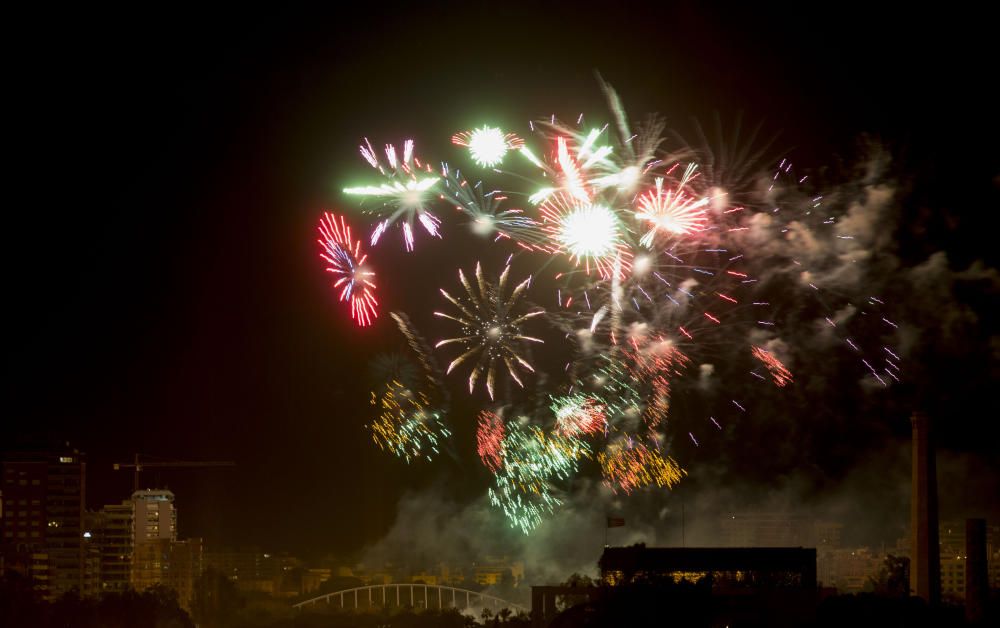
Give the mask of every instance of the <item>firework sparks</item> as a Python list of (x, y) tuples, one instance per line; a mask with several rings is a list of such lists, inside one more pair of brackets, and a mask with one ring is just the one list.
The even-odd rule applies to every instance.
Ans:
[(588, 275), (592, 268), (605, 280), (613, 275), (625, 276), (631, 267), (631, 254), (626, 247), (623, 236), (624, 228), (617, 214), (604, 205), (584, 202), (560, 192), (555, 192), (546, 199), (539, 208), (543, 221), (542, 228), (552, 241), (551, 252), (566, 254), (578, 266), (582, 261)]
[(377, 301), (374, 296), (374, 272), (365, 265), (368, 256), (362, 252), (360, 239), (352, 243), (350, 228), (346, 223), (343, 216), (339, 217), (326, 212), (321, 219), (318, 229), (321, 237), (318, 241), (322, 249), (320, 256), (327, 264), (326, 271), (334, 274), (335, 278), (333, 285), (334, 289), (339, 289), (339, 300), (350, 302), (352, 316), (359, 326), (369, 326), (377, 316)]
[(374, 199), (378, 202), (377, 206), (369, 206), (366, 211), (380, 218), (371, 236), (371, 246), (375, 245), (389, 226), (401, 218), (405, 218), (402, 227), (405, 248), (411, 252), (414, 246), (413, 233), (413, 221), (418, 220), (429, 234), (440, 237), (439, 228), (440, 220), (428, 210), (428, 205), (436, 196), (431, 192), (440, 178), (427, 167), (423, 167), (413, 154), (413, 140), (405, 140), (402, 160), (398, 159), (394, 145), (386, 145), (385, 153), (388, 166), (383, 166), (367, 139), (361, 147), (361, 154), (370, 165), (387, 179), (381, 184), (345, 188), (343, 193)]
[(503, 450), (503, 443), (505, 435), (505, 426), (502, 418), (495, 413), (484, 410), (479, 413), (477, 431), (477, 453), (485, 466), (495, 473), (499, 470), (502, 462)]
[(544, 235), (540, 232), (539, 224), (520, 209), (515, 208), (500, 210), (501, 203), (507, 197), (497, 191), (484, 191), (482, 181), (473, 185), (461, 177), (460, 171), (450, 169), (446, 163), (443, 168), (444, 184), (442, 196), (455, 205), (456, 209), (465, 214), (471, 219), (471, 230), (478, 235), (487, 236), (495, 234), (499, 237), (506, 237), (530, 249), (530, 245), (541, 244), (544, 240)]
[(636, 489), (655, 484), (660, 487), (673, 488), (687, 473), (672, 458), (663, 456), (658, 452), (630, 439), (626, 439), (608, 446), (606, 451), (598, 454), (597, 459), (601, 466), (607, 484), (615, 493), (619, 488), (627, 494)]
[(547, 435), (537, 427), (522, 427), (516, 422), (511, 424), (502, 446), (501, 464), (494, 476), (494, 487), (489, 489), (489, 497), (492, 504), (502, 509), (512, 527), (521, 529), (524, 534), (529, 534), (544, 518), (563, 502), (551, 492), (554, 481), (567, 479), (576, 473), (580, 459), (591, 454), (588, 445), (575, 438), (556, 435)]
[(452, 138), (452, 142), (457, 145), (468, 147), (470, 154), (475, 162), (482, 167), (494, 167), (500, 164), (508, 151), (518, 149), (523, 146), (523, 141), (512, 133), (505, 133), (497, 127), (484, 126), (477, 129), (456, 134)]
[(617, 357), (603, 356), (605, 364), (597, 370), (590, 382), (597, 388), (596, 394), (602, 402), (607, 415), (612, 418), (632, 416), (641, 416), (650, 430), (666, 422), (670, 405), (671, 379), (679, 377), (690, 362), (689, 358), (669, 341), (657, 339), (646, 344), (623, 348)]
[[(577, 472), (593, 446), (604, 480), (618, 494), (645, 488), (673, 488), (687, 472), (667, 454), (674, 442), (708, 447), (708, 438), (726, 430), (701, 409), (701, 395), (726, 390), (725, 407), (751, 419), (758, 410), (736, 387), (752, 381), (726, 361), (745, 350), (754, 333), (785, 329), (796, 320), (769, 310), (775, 276), (740, 250), (766, 241), (764, 230), (788, 234), (789, 255), (802, 255), (792, 238), (807, 221), (844, 225), (827, 211), (831, 203), (812, 193), (789, 207), (777, 186), (792, 164), (783, 162), (769, 189), (749, 190), (749, 172), (733, 168), (724, 156), (703, 166), (687, 163), (701, 152), (691, 146), (663, 149), (665, 123), (656, 117), (633, 130), (614, 91), (605, 86), (615, 120), (602, 126), (564, 125), (553, 116), (529, 127), (546, 146), (533, 153), (516, 134), (488, 125), (453, 135), (451, 142), (466, 149), (482, 179), (469, 179), (443, 161), (439, 172), (414, 158), (412, 141), (376, 152), (365, 139), (362, 156), (384, 179), (344, 191), (365, 199), (366, 211), (376, 216), (371, 244), (395, 223), (412, 251), (414, 222), (439, 237), (439, 220), (428, 210), (451, 204), (475, 234), (494, 241), (509, 256), (502, 273), (487, 280), (479, 263), (473, 274), (460, 271), (458, 292), (440, 291), (450, 304), (434, 315), (458, 323), (431, 350), (403, 314), (392, 313), (426, 376), (424, 378), (394, 356), (376, 363), (380, 388), (371, 394), (381, 414), (368, 428), (380, 447), (408, 461), (439, 454), (443, 439), (450, 435), (443, 419), (449, 393), (432, 351), (441, 349), (448, 357), (447, 373), (462, 367), (471, 395), (481, 379), (490, 399), (504, 399), (504, 409), (480, 409), (476, 421), (476, 453), (492, 474), (488, 497), (514, 528), (528, 534), (561, 505), (560, 483)], [(360, 326), (376, 317), (371, 271), (360, 272), (364, 261), (359, 245), (337, 231), (346, 229), (343, 219), (327, 216), (321, 230), (324, 259), (336, 274), (341, 300), (358, 299)], [(562, 371), (521, 381), (533, 371), (529, 318), (546, 319), (572, 343), (577, 351), (567, 359), (557, 359)], [(843, 339), (875, 379), (888, 385), (900, 378), (900, 358), (880, 341), (877, 359), (862, 336)], [(559, 305), (546, 311), (526, 304), (530, 278), (518, 283), (509, 277), (512, 259), (537, 259), (542, 272), (554, 268), (542, 301)], [(792, 372), (773, 353), (751, 342), (753, 377), (781, 388), (793, 382)], [(843, 334), (856, 306), (843, 310), (821, 302), (824, 333)], [(533, 416), (505, 422), (506, 411), (523, 403), (506, 375), (521, 387), (537, 383), (526, 405)], [(833, 298), (821, 291), (823, 274), (802, 267), (801, 282), (810, 298)], [(526, 173), (499, 170), (510, 152), (520, 153)], [(881, 312), (869, 317), (883, 332), (893, 332), (901, 325)], [(677, 412), (698, 395), (695, 412)], [(865, 309), (884, 304), (869, 296)], [(734, 371), (749, 381), (729, 381)]]
[(381, 414), (368, 426), (372, 433), (373, 440), (380, 448), (406, 460), (407, 463), (421, 457), (432, 460), (434, 456), (440, 453), (440, 443), (451, 434), (449, 429), (445, 426), (440, 413), (431, 409), (429, 401), (424, 393), (411, 391), (396, 380), (385, 384), (385, 389), (379, 394), (371, 392), (371, 404), (381, 410)]
[(556, 433), (565, 436), (571, 436), (592, 435), (604, 432), (607, 428), (607, 420), (603, 405), (595, 399), (578, 394), (553, 398), (550, 407), (556, 418)]
[[(654, 237), (659, 233), (678, 235), (684, 235), (703, 230), (706, 218), (706, 207), (709, 202), (708, 198), (696, 199), (686, 194), (680, 185), (674, 190), (664, 190), (662, 178), (656, 178), (654, 189), (639, 197), (638, 210), (634, 213), (637, 219), (650, 223), (650, 228), (639, 240), (643, 246), (652, 247)], [(686, 173), (684, 180), (689, 179)]]
[(794, 380), (792, 374), (785, 366), (774, 354), (760, 347), (754, 346), (751, 351), (754, 357), (761, 361), (765, 366), (769, 372), (775, 384), (779, 387), (783, 387)]
[(460, 269), (459, 277), (468, 299), (455, 298), (442, 289), (440, 293), (460, 311), (458, 315), (435, 312), (437, 316), (457, 322), (461, 327), (461, 335), (438, 342), (436, 348), (452, 344), (459, 344), (466, 350), (448, 365), (448, 373), (468, 359), (479, 356), (468, 380), (470, 394), (481, 376), (485, 373), (487, 390), (490, 398), (494, 398), (496, 371), (498, 363), (505, 365), (508, 372), (518, 385), (524, 386), (518, 375), (518, 369), (534, 372), (530, 363), (518, 352), (518, 348), (526, 342), (543, 343), (540, 339), (524, 335), (521, 330), (522, 323), (545, 312), (538, 310), (519, 315), (514, 312), (520, 297), (530, 283), (530, 277), (514, 287), (509, 297), (504, 296), (510, 266), (505, 267), (496, 285), (487, 283), (483, 275), (481, 265), (477, 263), (475, 275), (478, 290), (474, 288)]

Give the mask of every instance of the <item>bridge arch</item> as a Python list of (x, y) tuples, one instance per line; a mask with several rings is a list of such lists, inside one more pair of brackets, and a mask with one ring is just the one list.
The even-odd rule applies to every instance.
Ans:
[(400, 607), (407, 604), (414, 608), (436, 608), (442, 610), (448, 608), (474, 608), (489, 607), (495, 610), (506, 608), (516, 611), (529, 612), (526, 607), (488, 594), (449, 586), (412, 583), (392, 583), (357, 587), (329, 593), (294, 604), (292, 608), (301, 609), (322, 603), (348, 609), (372, 609), (390, 607)]

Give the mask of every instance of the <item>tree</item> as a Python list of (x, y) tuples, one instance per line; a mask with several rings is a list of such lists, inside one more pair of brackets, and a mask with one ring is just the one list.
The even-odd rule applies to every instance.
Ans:
[(32, 626), (41, 625), (42, 609), (41, 603), (33, 588), (33, 582), (31, 578), (10, 569), (6, 575), (0, 578), (0, 625), (7, 626)]
[(569, 576), (563, 586), (582, 587), (586, 587), (595, 586), (595, 582), (594, 579), (588, 576), (577, 573), (574, 573)]
[(874, 593), (881, 596), (897, 598), (902, 597), (907, 597), (909, 593), (909, 557), (899, 557), (889, 554), (885, 558), (876, 579), (869, 579)]
[(195, 584), (192, 601), (192, 611), (194, 618), (202, 628), (225, 628), (231, 625), (237, 613), (244, 606), (245, 601), (233, 583), (225, 575), (214, 569), (207, 569)]

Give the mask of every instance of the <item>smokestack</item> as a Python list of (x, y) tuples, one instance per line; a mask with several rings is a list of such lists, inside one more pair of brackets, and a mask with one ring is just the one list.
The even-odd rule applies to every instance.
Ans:
[(913, 412), (911, 419), (912, 431), (911, 523), (910, 528), (912, 540), (910, 571), (910, 587), (912, 593), (924, 599), (928, 604), (937, 605), (940, 600), (940, 554), (938, 520), (938, 504), (935, 457), (928, 418), (923, 412)]
[(965, 582), (965, 608), (966, 620), (969, 624), (976, 625), (980, 624), (984, 621), (987, 602), (989, 594), (988, 571), (986, 537), (986, 519), (966, 519), (966, 559)]

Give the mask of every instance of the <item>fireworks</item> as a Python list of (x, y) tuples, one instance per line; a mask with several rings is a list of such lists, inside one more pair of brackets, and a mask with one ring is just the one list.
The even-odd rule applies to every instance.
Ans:
[(769, 372), (775, 384), (779, 387), (784, 387), (793, 380), (792, 374), (785, 366), (774, 354), (760, 347), (754, 346), (752, 349), (752, 355), (763, 363)]
[(452, 138), (452, 142), (457, 145), (468, 147), (473, 160), (482, 167), (493, 167), (499, 165), (508, 151), (519, 148), (523, 145), (523, 141), (512, 133), (504, 133), (500, 128), (484, 126), (474, 130), (456, 134)]
[(552, 493), (552, 481), (568, 478), (575, 474), (580, 458), (591, 455), (587, 444), (575, 438), (556, 435), (547, 435), (536, 426), (523, 427), (515, 421), (510, 426), (501, 448), (500, 465), (494, 476), (494, 486), (488, 493), (492, 504), (501, 508), (512, 526), (527, 534), (541, 522), (546, 515), (563, 502)]
[(689, 358), (669, 341), (660, 338), (640, 345), (638, 341), (623, 348), (614, 356), (601, 356), (602, 365), (585, 383), (595, 388), (594, 394), (600, 401), (609, 419), (641, 417), (649, 430), (659, 427), (666, 421), (670, 404), (671, 380), (683, 375), (683, 371), (690, 363)]
[(556, 417), (556, 433), (565, 436), (594, 435), (605, 431), (607, 427), (607, 421), (604, 406), (595, 399), (577, 394), (553, 398), (550, 408)]
[(380, 448), (406, 460), (406, 462), (422, 457), (432, 461), (434, 455), (440, 454), (439, 443), (450, 436), (450, 430), (445, 426), (439, 413), (431, 409), (429, 401), (423, 393), (409, 390), (396, 380), (385, 384), (385, 389), (379, 394), (371, 392), (371, 404), (382, 411), (379, 417), (369, 426), (374, 441)]
[(519, 209), (515, 208), (500, 210), (501, 202), (508, 198), (497, 190), (485, 191), (482, 181), (472, 185), (461, 177), (460, 173), (445, 166), (442, 172), (445, 176), (442, 196), (454, 204), (457, 209), (471, 218), (471, 230), (478, 235), (487, 236), (495, 234), (499, 237), (509, 238), (530, 250), (530, 245), (538, 244), (545, 240), (539, 229), (539, 224)]
[(402, 227), (405, 248), (410, 251), (414, 249), (413, 227), (414, 219), (418, 220), (430, 235), (439, 236), (440, 220), (428, 210), (428, 205), (435, 196), (432, 191), (440, 178), (427, 167), (422, 169), (420, 163), (413, 154), (413, 140), (406, 140), (401, 161), (393, 145), (385, 145), (387, 167), (382, 165), (367, 139), (360, 149), (363, 158), (386, 178), (386, 182), (376, 185), (344, 188), (346, 194), (376, 199), (379, 206), (366, 210), (380, 218), (371, 236), (371, 246), (375, 245), (387, 228), (404, 216)]
[(499, 470), (502, 461), (503, 447), (503, 442), (505, 434), (505, 426), (502, 418), (493, 412), (484, 410), (479, 413), (477, 432), (477, 452), (484, 465), (495, 473)]
[(658, 452), (648, 448), (641, 443), (627, 439), (610, 445), (606, 451), (598, 454), (597, 459), (601, 466), (607, 484), (615, 493), (619, 488), (627, 494), (636, 489), (655, 484), (660, 487), (672, 488), (687, 474), (672, 458), (663, 456)]
[[(407, 250), (412, 252), (415, 221), (433, 236), (440, 236), (440, 221), (431, 211), (438, 203), (482, 238), (474, 246), (495, 248), (480, 259), (508, 259), (499, 276), (485, 276), (480, 262), (469, 276), (459, 269), (460, 291), (439, 290), (450, 304), (433, 315), (457, 324), (431, 348), (403, 312), (391, 313), (406, 341), (413, 362), (394, 354), (373, 363), (380, 385), (371, 399), (381, 414), (369, 427), (378, 446), (406, 460), (436, 456), (450, 433), (443, 420), (449, 405), (445, 374), (462, 369), (471, 395), (482, 380), (489, 399), (503, 402), (477, 412), (476, 453), (492, 475), (488, 496), (516, 528), (527, 534), (562, 504), (561, 492), (580, 469), (582, 458), (594, 457), (613, 492), (628, 494), (645, 487), (673, 488), (687, 473), (667, 453), (676, 438), (703, 448), (733, 413), (752, 418), (755, 407), (738, 390), (725, 394), (720, 410), (708, 396), (738, 385), (747, 346), (767, 370), (755, 368), (752, 375), (783, 388), (793, 381), (792, 374), (772, 352), (761, 347), (761, 325), (771, 337), (794, 338), (791, 314), (770, 310), (770, 300), (799, 287), (811, 299), (820, 297), (824, 271), (805, 268), (792, 255), (816, 265), (816, 238), (806, 223), (838, 224), (815, 193), (795, 213), (780, 205), (779, 191), (752, 186), (747, 164), (758, 153), (716, 154), (703, 170), (691, 160), (706, 151), (668, 144), (660, 117), (633, 128), (613, 90), (604, 86), (614, 118), (604, 125), (565, 124), (554, 117), (530, 123), (531, 135), (518, 135), (488, 124), (451, 137), (478, 166), (474, 179), (443, 161), (434, 169), (414, 157), (412, 140), (377, 153), (366, 139), (360, 154), (384, 179), (344, 191), (364, 199), (364, 211), (374, 216), (372, 246), (392, 224), (399, 224)], [(343, 219), (328, 214), (320, 226), (322, 251), (342, 300), (350, 300), (358, 325), (369, 325), (376, 316), (373, 276)], [(869, 304), (792, 308), (824, 318), (823, 334), (840, 333), (859, 306), (872, 311), (882, 333), (893, 333), (901, 327), (882, 311), (883, 302), (872, 296)], [(873, 356), (856, 333), (843, 341), (874, 377), (888, 386), (901, 375), (900, 357), (887, 347)], [(534, 362), (531, 343), (543, 343), (532, 327), (544, 320), (561, 333), (545, 340), (569, 350), (567, 358)], [(518, 283), (510, 277), (512, 263), (534, 265), (545, 310), (526, 301), (531, 276)], [(849, 234), (841, 221), (829, 266), (847, 258)], [(782, 267), (773, 269), (747, 252), (776, 254)], [(790, 174), (791, 164), (782, 162), (770, 183)], [(439, 370), (433, 352), (440, 349), (451, 362)], [(553, 366), (527, 383), (524, 375)], [(525, 415), (505, 422), (516, 408)], [(779, 272), (795, 279), (784, 283)]]
[(409, 319), (404, 313), (391, 311), (390, 315), (396, 323), (398, 328), (405, 338), (410, 348), (418, 358), (426, 379), (432, 390), (440, 394), (442, 404), (446, 405), (449, 397), (447, 390), (443, 382), (443, 377), (438, 366), (433, 357), (431, 349), (417, 332)]
[(517, 350), (526, 342), (543, 343), (540, 339), (524, 335), (521, 331), (521, 325), (529, 319), (545, 312), (538, 310), (519, 315), (514, 312), (518, 300), (531, 281), (529, 277), (514, 288), (509, 297), (504, 296), (510, 265), (504, 269), (496, 285), (488, 284), (483, 275), (481, 264), (477, 263), (475, 275), (478, 291), (472, 287), (463, 272), (459, 269), (459, 277), (467, 295), (466, 299), (455, 298), (442, 288), (441, 292), (459, 311), (458, 315), (435, 312), (437, 316), (457, 322), (461, 327), (461, 335), (438, 342), (436, 348), (452, 344), (460, 344), (465, 351), (452, 361), (447, 368), (448, 373), (470, 358), (477, 358), (468, 380), (470, 394), (481, 376), (486, 373), (486, 386), (489, 396), (493, 400), (497, 365), (502, 363), (517, 384), (524, 387), (517, 370), (522, 369), (533, 372), (534, 368)]
[[(681, 189), (683, 183), (675, 190), (663, 190), (663, 178), (657, 177), (654, 189), (641, 196), (638, 201), (639, 208), (635, 213), (636, 218), (650, 223), (650, 230), (639, 239), (642, 245), (651, 248), (656, 234), (660, 232), (677, 235), (685, 235), (703, 229), (706, 218), (704, 209), (709, 202), (707, 198), (697, 200), (689, 196)], [(694, 168), (690, 165), (684, 178), (685, 182)]]
[(625, 246), (621, 221), (616, 213), (604, 205), (585, 202), (561, 192), (555, 192), (546, 199), (539, 209), (543, 219), (542, 228), (552, 242), (551, 251), (566, 254), (577, 266), (582, 261), (588, 275), (593, 268), (602, 278), (608, 279), (613, 275), (623, 276), (630, 266), (631, 254)]
[(660, 426), (667, 418), (670, 402), (671, 379), (683, 375), (682, 370), (690, 364), (688, 357), (670, 342), (660, 338), (655, 342), (651, 343), (641, 351), (636, 344), (633, 351), (627, 351), (626, 356), (631, 358), (632, 372), (636, 380), (648, 383), (649, 389), (643, 416), (646, 423), (651, 429)]
[(378, 303), (374, 296), (374, 272), (364, 265), (368, 256), (362, 253), (360, 239), (352, 244), (350, 228), (346, 223), (343, 216), (338, 217), (329, 213), (325, 213), (318, 227), (321, 237), (318, 241), (322, 249), (320, 256), (327, 264), (326, 271), (334, 274), (335, 278), (333, 287), (340, 290), (339, 300), (350, 302), (352, 316), (359, 326), (368, 326), (377, 316), (376, 308)]

